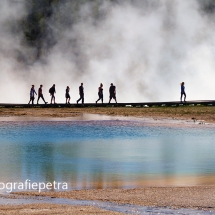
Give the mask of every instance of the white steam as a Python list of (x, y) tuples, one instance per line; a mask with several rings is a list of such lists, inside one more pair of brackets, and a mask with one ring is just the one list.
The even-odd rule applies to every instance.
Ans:
[(29, 92), (31, 84), (35, 84), (36, 90), (43, 83), (44, 97), (49, 103), (50, 99), (48, 91), (52, 84), (56, 84), (56, 103), (65, 102), (65, 91), (67, 84), (71, 89), (71, 102), (75, 102), (79, 98), (78, 87), (83, 81), (85, 89), (85, 102), (95, 102), (97, 98), (97, 90), (101, 81), (104, 86), (104, 101), (108, 102), (110, 83), (115, 83), (117, 90), (117, 102), (171, 101), (180, 99), (180, 83), (184, 81), (188, 100), (209, 99), (214, 99), (215, 83), (215, 47), (214, 24), (210, 19), (213, 15), (206, 15), (199, 7), (199, 3), (195, 0), (184, 1), (178, 0), (167, 0), (155, 1), (143, 0), (134, 2), (128, 0), (118, 4), (105, 1), (99, 5), (98, 12), (104, 16), (95, 16), (95, 5), (88, 3), (82, 5), (79, 9), (75, 10), (72, 2), (62, 3), (54, 8), (54, 14), (48, 23), (56, 41), (55, 46), (44, 55), (42, 60), (28, 66), (16, 59), (16, 52), (27, 54), (30, 59), (33, 51), (22, 44), (23, 40), (22, 32), (10, 27), (18, 25), (17, 21), (26, 15), (23, 4), (16, 4), (6, 1), (1, 1), (0, 16), (0, 91), (0, 103), (27, 103), (29, 99)]

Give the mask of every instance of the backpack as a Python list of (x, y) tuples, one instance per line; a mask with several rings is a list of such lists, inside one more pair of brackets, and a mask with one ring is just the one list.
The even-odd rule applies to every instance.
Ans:
[(52, 86), (49, 90), (50, 95), (53, 91)]

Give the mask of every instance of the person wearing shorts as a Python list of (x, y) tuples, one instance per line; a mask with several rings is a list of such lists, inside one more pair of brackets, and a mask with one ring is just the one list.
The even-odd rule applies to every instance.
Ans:
[(114, 99), (117, 104), (116, 95), (116, 88), (113, 84), (112, 82), (109, 89), (110, 96), (109, 103), (111, 102), (112, 98)]

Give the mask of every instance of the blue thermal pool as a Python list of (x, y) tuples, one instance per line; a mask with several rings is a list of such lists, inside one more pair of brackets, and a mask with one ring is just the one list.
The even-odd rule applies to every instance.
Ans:
[(176, 186), (193, 185), (215, 185), (215, 137), (214, 126), (206, 126), (202, 125), (188, 126), (155, 125), (146, 123), (142, 120), (90, 120), (87, 121), (0, 121), (0, 182), (24, 182), (27, 178), (33, 182), (48, 182), (52, 181), (67, 182), (70, 190), (75, 189), (104, 188), (128, 188), (148, 186), (167, 186), (172, 185)]

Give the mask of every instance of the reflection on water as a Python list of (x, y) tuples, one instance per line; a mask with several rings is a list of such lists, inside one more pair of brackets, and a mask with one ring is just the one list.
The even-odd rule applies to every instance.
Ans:
[(147, 125), (142, 121), (104, 120), (106, 121), (46, 121), (42, 122), (36, 121), (0, 122), (0, 182), (6, 182), (11, 181), (18, 182), (22, 182), (28, 179), (35, 182), (43, 182), (62, 181), (69, 182), (69, 189), (100, 188), (104, 188), (108, 187), (117, 188), (127, 188), (140, 186), (165, 185), (185, 185), (214, 184), (215, 174), (215, 149), (214, 138), (215, 140), (214, 128), (206, 127), (202, 126), (198, 127), (171, 127), (153, 126)]

